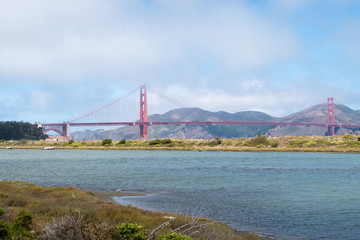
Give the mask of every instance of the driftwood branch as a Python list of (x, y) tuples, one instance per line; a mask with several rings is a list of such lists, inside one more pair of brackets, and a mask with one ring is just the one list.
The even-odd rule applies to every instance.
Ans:
[[(216, 221), (206, 220), (206, 222), (204, 223), (199, 223), (199, 222), (205, 215), (208, 211), (204, 211), (202, 207), (199, 210), (192, 214), (191, 218), (188, 209), (187, 212), (185, 216), (184, 217), (184, 224), (172, 230), (171, 232), (190, 236), (194, 234), (198, 233), (208, 227), (216, 223)], [(160, 233), (158, 233), (160, 229), (179, 218), (179, 216), (177, 216), (163, 223), (157, 227), (150, 233), (148, 239), (146, 240), (153, 240)], [(216, 232), (214, 231), (206, 238), (208, 239)]]

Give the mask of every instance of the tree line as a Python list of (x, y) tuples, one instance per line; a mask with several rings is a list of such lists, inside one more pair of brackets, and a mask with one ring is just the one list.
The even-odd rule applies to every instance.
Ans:
[(47, 135), (43, 134), (43, 130), (42, 128), (38, 128), (37, 125), (28, 122), (6, 121), (1, 121), (0, 124), (0, 139), (7, 140), (19, 140), (23, 139), (34, 140), (38, 140), (47, 138)]

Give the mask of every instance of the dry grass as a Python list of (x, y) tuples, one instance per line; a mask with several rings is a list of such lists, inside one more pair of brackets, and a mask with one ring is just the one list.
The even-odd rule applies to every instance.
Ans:
[[(11, 145), (15, 148), (42, 148), (46, 146), (53, 146), (57, 149), (73, 149), (104, 150), (171, 150), (194, 151), (202, 150), (203, 151), (234, 151), (243, 152), (247, 151), (258, 152), (339, 152), (360, 153), (360, 137), (353, 135), (345, 135), (343, 136), (326, 137), (322, 136), (291, 136), (272, 138), (267, 138), (263, 136), (245, 139), (246, 138), (228, 139), (164, 139), (169, 141), (159, 140), (151, 140), (147, 141), (135, 140), (127, 140), (125, 144), (120, 144), (116, 141), (109, 145), (102, 146), (101, 141), (77, 141), (70, 143), (35, 141), (34, 143), (26, 142), (26, 144), (6, 143), (0, 143), (0, 148), (4, 148)], [(256, 141), (258, 140), (265, 140), (263, 141)], [(158, 144), (153, 144), (155, 142)]]
[[(188, 222), (190, 218), (167, 213), (147, 211), (131, 206), (124, 206), (97, 198), (94, 193), (77, 189), (73, 187), (40, 187), (31, 183), (7, 181), (0, 181), (0, 208), (4, 209), (7, 214), (3, 218), (4, 221), (9, 222), (13, 221), (20, 212), (24, 211), (31, 214), (33, 218), (32, 230), (37, 231), (41, 231), (48, 229), (50, 225), (59, 228), (79, 222), (78, 226), (83, 226), (81, 233), (84, 239), (100, 239), (105, 236), (107, 236), (118, 223), (134, 223), (142, 225), (148, 233), (165, 222), (168, 216), (177, 216), (176, 220), (162, 227), (162, 231), (166, 232), (175, 229)], [(222, 223), (214, 223), (198, 233), (191, 236), (195, 239), (260, 239), (256, 234), (251, 234), (239, 232), (234, 230)], [(197, 222), (204, 224), (211, 222), (211, 220), (201, 218)], [(68, 216), (75, 216), (72, 219)], [(92, 238), (86, 236), (96, 236)], [(75, 230), (71, 233), (75, 234)]]

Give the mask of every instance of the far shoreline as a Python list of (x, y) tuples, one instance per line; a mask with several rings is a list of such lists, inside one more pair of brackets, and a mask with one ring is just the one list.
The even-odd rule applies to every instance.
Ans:
[(175, 151), (189, 151), (210, 152), (214, 151), (221, 152), (297, 152), (330, 153), (360, 153), (360, 137), (355, 135), (333, 136), (301, 136), (267, 137), (259, 134), (255, 137), (251, 138), (245, 138), (223, 139), (218, 138), (212, 139), (161, 139), (139, 140), (115, 140), (107, 139), (103, 140), (75, 141), (71, 140), (66, 142), (52, 141), (32, 141), (28, 140), (10, 141), (0, 140), (0, 149), (23, 149), (68, 150), (152, 150)]
[[(180, 151), (215, 152), (250, 152), (285, 153), (341, 153), (360, 154), (360, 148), (352, 149), (354, 148), (345, 148), (341, 149), (335, 148), (279, 148), (275, 149), (271, 148), (223, 148), (219, 147), (213, 148), (192, 148), (170, 147), (115, 147), (69, 147), (55, 146), (53, 150), (97, 150), (110, 151), (114, 150), (131, 151)], [(33, 146), (15, 146), (10, 149), (0, 146), (0, 149), (5, 150), (14, 150), (18, 149), (29, 150), (44, 150), (43, 147)]]

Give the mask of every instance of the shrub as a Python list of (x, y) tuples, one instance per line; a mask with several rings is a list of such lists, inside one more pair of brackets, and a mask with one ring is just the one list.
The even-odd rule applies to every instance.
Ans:
[(161, 234), (158, 239), (159, 240), (191, 240), (193, 239), (189, 236), (184, 235), (180, 234), (174, 232), (174, 233), (165, 234)]
[(314, 141), (310, 141), (306, 142), (303, 146), (308, 147), (315, 147), (319, 145)]
[(254, 138), (253, 138), (247, 142), (249, 145), (256, 146), (261, 144), (265, 144), (268, 143), (267, 137), (263, 135), (260, 134), (260, 133)]
[(0, 218), (4, 215), (7, 213), (1, 208), (0, 209)]
[(21, 211), (13, 224), (0, 224), (0, 228), (3, 235), (7, 234), (7, 238), (4, 239), (37, 239), (37, 236), (39, 236), (40, 232), (35, 232), (31, 231), (32, 220), (32, 216), (29, 214), (25, 212)]
[(115, 239), (124, 240), (145, 240), (148, 238), (142, 230), (143, 227), (140, 225), (129, 223), (119, 223), (116, 228), (117, 230), (116, 234)]
[(10, 236), (9, 226), (2, 221), (0, 221), (0, 239), (4, 239), (8, 238), (9, 234)]
[(168, 144), (172, 143), (172, 140), (167, 138), (168, 139), (162, 139), (161, 142), (163, 144)]
[(26, 145), (27, 144), (27, 140), (26, 139), (22, 139), (17, 143), (20, 145)]
[(306, 139), (299, 138), (301, 139), (296, 138), (294, 139), (292, 139), (287, 142), (287, 145), (291, 147), (301, 147), (306, 145), (310, 140)]
[(112, 142), (112, 140), (110, 139), (104, 139), (102, 142), (103, 147), (105, 145), (110, 145)]
[(222, 142), (222, 140), (220, 138), (216, 137), (216, 138), (208, 142), (207, 145), (212, 146), (220, 145)]
[(360, 142), (353, 142), (355, 143), (350, 146), (352, 147), (359, 147), (360, 146)]
[(330, 142), (326, 140), (322, 139), (318, 139), (315, 141), (317, 145), (328, 146), (330, 145)]
[(149, 145), (157, 145), (164, 144), (168, 144), (172, 143), (172, 140), (170, 139), (157, 139), (149, 141)]
[(126, 140), (124, 139), (123, 139), (118, 142), (119, 146), (121, 144), (125, 144), (126, 142)]
[(345, 140), (353, 140), (355, 136), (350, 134), (346, 134), (348, 135), (344, 135), (343, 138)]
[(272, 142), (271, 145), (271, 147), (275, 148), (279, 146), (279, 143), (277, 142)]
[(15, 219), (14, 229), (16, 229), (30, 231), (31, 228), (30, 227), (32, 223), (32, 216), (29, 214), (22, 211), (21, 211), (18, 216), (16, 220)]
[(77, 212), (73, 212), (68, 216), (55, 220), (54, 220), (53, 224), (48, 224), (44, 226), (44, 239), (60, 240), (65, 239), (69, 240), (86, 239), (101, 239), (97, 234), (92, 232), (92, 228), (89, 223), (84, 217), (85, 216)]
[[(32, 233), (31, 230), (32, 220), (32, 216), (29, 214), (22, 211), (17, 215), (19, 216), (15, 219), (15, 223), (6, 223), (2, 220), (0, 220), (0, 239), (36, 239), (36, 236), (40, 233), (38, 232)], [(3, 209), (0, 209), (1, 213), (0, 216), (6, 213)]]
[(149, 145), (156, 145), (160, 144), (160, 139), (157, 139), (149, 141)]
[[(0, 221), (0, 239), (5, 239), (9, 234), (9, 226), (6, 224), (1, 220)], [(0, 207), (0, 218), (4, 215), (7, 213), (2, 209)]]
[(67, 143), (70, 145), (74, 143), (75, 141), (71, 139), (71, 141), (70, 139)]
[(82, 144), (81, 143), (77, 141), (73, 141), (75, 142), (71, 143), (71, 146), (74, 147), (78, 147)]

